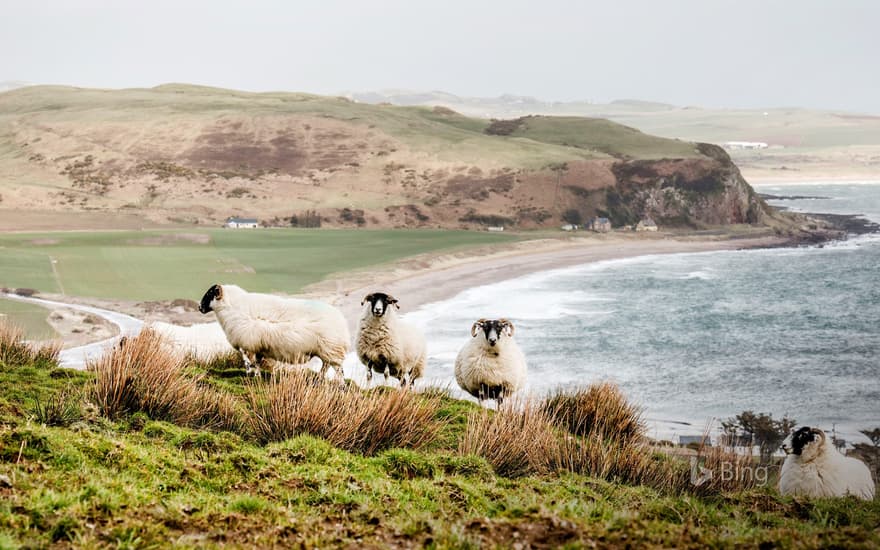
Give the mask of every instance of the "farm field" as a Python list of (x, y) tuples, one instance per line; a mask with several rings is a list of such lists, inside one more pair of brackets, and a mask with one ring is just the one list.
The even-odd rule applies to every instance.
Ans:
[(46, 320), (49, 313), (47, 309), (37, 305), (0, 298), (0, 321), (10, 319), (23, 330), (26, 336), (33, 339), (50, 339), (56, 335), (55, 330), (48, 324)]
[(0, 234), (0, 286), (33, 288), (39, 291), (94, 298), (144, 300), (184, 298), (197, 299), (211, 283), (221, 282), (238, 284), (254, 291), (293, 293), (334, 273), (374, 266), (422, 253), (517, 240), (518, 236), (461, 231), (423, 230), (337, 230), (271, 229), (251, 231), (205, 230), (85, 232)]

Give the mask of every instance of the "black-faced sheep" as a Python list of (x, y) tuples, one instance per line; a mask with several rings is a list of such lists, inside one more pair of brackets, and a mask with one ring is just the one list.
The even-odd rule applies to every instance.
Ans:
[(845, 456), (836, 450), (824, 432), (819, 428), (802, 427), (789, 435), (783, 443), (782, 448), (787, 455), (781, 469), (778, 489), (782, 495), (797, 495), (813, 497), (841, 497), (849, 494), (862, 499), (869, 500), (874, 499), (875, 485), (868, 468), (864, 463), (854, 458)]
[(327, 367), (332, 367), (342, 379), (342, 362), (349, 348), (350, 336), (345, 319), (339, 310), (328, 304), (318, 301), (287, 298), (265, 294), (248, 292), (235, 285), (217, 285), (211, 287), (202, 298), (199, 310), (204, 314), (213, 310), (231, 346), (239, 351), (247, 364), (254, 364), (258, 370), (263, 358), (295, 364), (307, 363), (312, 357), (319, 357), (322, 362), (321, 373), (326, 374)]
[(426, 345), (424, 336), (420, 330), (400, 319), (397, 314), (398, 300), (387, 294), (378, 292), (369, 294), (362, 300), (363, 312), (359, 321), (356, 343), (357, 355), (367, 368), (367, 380), (371, 381), (373, 371), (383, 373), (387, 382), (389, 375), (398, 379), (402, 387), (410, 386), (423, 374), (426, 361)]
[(527, 370), (525, 357), (513, 337), (514, 325), (506, 319), (491, 320), (481, 319), (474, 323), (471, 329), (471, 338), (459, 352), (455, 362), (455, 378), (461, 388), (480, 400), (493, 399), (500, 405), (504, 399), (520, 389), (525, 384)]

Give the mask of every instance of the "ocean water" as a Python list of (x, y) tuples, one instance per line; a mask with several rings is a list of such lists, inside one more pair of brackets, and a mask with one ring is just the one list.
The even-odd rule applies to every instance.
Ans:
[[(700, 434), (709, 423), (749, 410), (793, 417), (800, 423), (833, 429), (850, 441), (859, 440), (858, 430), (880, 426), (880, 239), (874, 234), (816, 247), (647, 256), (554, 270), (467, 290), (449, 300), (428, 305), (406, 316), (430, 333), (427, 382), (456, 389), (452, 367), (458, 350), (468, 340), (471, 323), (479, 317), (507, 317), (515, 322), (517, 339), (529, 362), (529, 392), (541, 395), (554, 388), (608, 380), (616, 381), (628, 396), (643, 406), (654, 437), (670, 438), (677, 434)], [(880, 222), (880, 184), (807, 184), (799, 185), (756, 185), (759, 193), (823, 196), (829, 199), (788, 200), (775, 202), (796, 210), (835, 213), (858, 213)]]

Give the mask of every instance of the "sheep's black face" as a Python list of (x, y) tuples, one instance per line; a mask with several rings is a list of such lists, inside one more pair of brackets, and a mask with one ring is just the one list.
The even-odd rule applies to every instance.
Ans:
[(382, 317), (391, 306), (399, 308), (397, 299), (390, 295), (379, 292), (367, 295), (362, 302), (362, 306), (365, 303), (369, 303), (370, 310), (375, 317)]
[(472, 326), (472, 336), (476, 337), (479, 332), (482, 332), (487, 343), (492, 347), (496, 346), (503, 333), (512, 337), (514, 329), (512, 323), (504, 319), (493, 320), (481, 319)]
[(805, 448), (819, 438), (818, 430), (817, 429), (804, 426), (794, 432), (786, 438), (782, 445), (783, 451), (787, 454), (793, 454), (798, 456), (802, 455)]
[(222, 287), (216, 284), (209, 288), (202, 298), (200, 303), (199, 310), (204, 315), (214, 310), (211, 305), (214, 300), (220, 300), (222, 296)]

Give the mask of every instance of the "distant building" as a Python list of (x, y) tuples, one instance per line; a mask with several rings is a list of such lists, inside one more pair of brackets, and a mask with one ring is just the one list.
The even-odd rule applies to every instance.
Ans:
[(768, 144), (764, 142), (731, 141), (723, 143), (723, 147), (729, 149), (735, 150), (750, 149), (761, 149), (768, 148)]
[(635, 229), (637, 231), (650, 231), (654, 232), (658, 231), (658, 227), (651, 217), (647, 217), (638, 222)]
[(504, 227), (502, 226), (488, 226), (486, 231), (495, 232), (502, 232), (504, 231)]
[(574, 231), (578, 229), (578, 226), (575, 224), (565, 224), (561, 226), (561, 230), (566, 231)]
[(607, 232), (613, 228), (609, 219), (604, 217), (594, 217), (589, 219), (585, 225), (586, 229), (597, 232)]
[(241, 228), (258, 228), (259, 224), (257, 219), (250, 218), (230, 217), (225, 221), (224, 228), (232, 228), (236, 229)]

